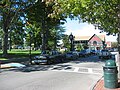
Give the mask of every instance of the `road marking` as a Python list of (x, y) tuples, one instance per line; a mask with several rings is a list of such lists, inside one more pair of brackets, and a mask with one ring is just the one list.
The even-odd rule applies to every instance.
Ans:
[[(59, 67), (55, 66), (53, 66), (55, 67), (48, 69), (52, 71), (65, 72), (73, 72), (78, 73), (89, 74), (93, 74), (102, 75), (102, 69), (95, 68), (91, 68), (81, 67), (72, 67), (69, 69), (65, 69), (69, 67), (61, 67), (57, 66)], [(59, 70), (59, 68), (60, 68), (60, 69)]]
[(93, 72), (92, 68), (88, 68), (88, 72), (90, 73), (94, 73)]
[(95, 73), (83, 72), (77, 72), (64, 70), (53, 70), (51, 71), (62, 72), (68, 72), (73, 73), (77, 73), (82, 74), (80, 73), (85, 74), (92, 74), (99, 75), (103, 75), (100, 73)]
[(73, 67), (75, 68), (73, 72), (78, 72), (79, 71), (79, 67)]

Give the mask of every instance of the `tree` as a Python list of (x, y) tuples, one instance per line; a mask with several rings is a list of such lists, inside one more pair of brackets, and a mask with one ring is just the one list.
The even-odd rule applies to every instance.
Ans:
[(118, 47), (118, 43), (116, 42), (111, 42), (111, 47), (113, 48), (117, 48)]
[(9, 46), (14, 45), (22, 45), (23, 47), (24, 42), (23, 38), (25, 38), (25, 31), (23, 27), (24, 27), (24, 25), (23, 21), (19, 18), (20, 19), (15, 22), (14, 21), (14, 25), (13, 23), (8, 33), (9, 40), (10, 38), (11, 40), (10, 41), (11, 45)]
[[(118, 36), (118, 42), (119, 44), (117, 45), (120, 45), (120, 4), (120, 0), (103, 0), (105, 1), (101, 0), (47, 0), (47, 4), (51, 4), (51, 2), (57, 3), (55, 5), (54, 3), (53, 9), (54, 7), (54, 11), (51, 15), (50, 13), (51, 17), (57, 17), (62, 14), (67, 17), (69, 16), (71, 18), (78, 17), (79, 20), (83, 22), (87, 22), (92, 24), (102, 32), (107, 32), (109, 36), (111, 34), (113, 35), (118, 34), (119, 38)], [(119, 47), (119, 53), (120, 51), (120, 46)]]
[(53, 7), (53, 4), (49, 5), (46, 5), (45, 2), (43, 2), (40, 0), (35, 4), (33, 5), (34, 6), (28, 9), (30, 10), (26, 11), (27, 19), (29, 20), (26, 20), (32, 24), (34, 23), (34, 24), (40, 28), (41, 28), (41, 31), (39, 31), (40, 36), (41, 34), (42, 42), (42, 48), (43, 52), (50, 44), (52, 47), (53, 43), (55, 47), (53, 48), (55, 49), (57, 41), (59, 38), (62, 32), (64, 32), (64, 31), (60, 25), (62, 24), (60, 23), (64, 23), (60, 21), (64, 19), (61, 15), (59, 19), (58, 18), (54, 18), (48, 17), (49, 14), (53, 12), (52, 5)]
[(99, 28), (101, 30), (110, 33), (108, 34), (118, 33), (119, 29), (118, 29), (120, 25), (119, 26), (120, 12), (120, 4), (119, 6), (120, 1), (118, 0), (108, 0), (102, 1), (98, 0), (50, 0), (50, 1), (48, 0), (49, 4), (51, 2), (49, 1), (53, 2), (57, 2), (56, 3), (53, 7), (54, 8), (54, 12), (51, 15), (51, 16), (56, 17), (60, 15), (61, 14), (66, 15), (66, 17), (69, 16), (70, 18), (79, 17), (77, 18), (83, 22), (87, 22), (92, 24)]
[(3, 39), (2, 41), (3, 34), (3, 31), (1, 27), (0, 28), (0, 49), (2, 49), (2, 43)]
[[(63, 36), (63, 32), (65, 31), (64, 27), (63, 27), (58, 24), (59, 25), (54, 26), (52, 29), (51, 31), (50, 29), (51, 33), (50, 31), (50, 36), (49, 41), (52, 41), (53, 43), (52, 42), (50, 47), (54, 46), (53, 47), (53, 49), (56, 50), (57, 44), (59, 41), (60, 40), (61, 40)], [(49, 46), (48, 45), (48, 47), (49, 47)]]
[(82, 44), (78, 44), (76, 48), (77, 48), (77, 51), (80, 51), (84, 49), (83, 45)]
[(31, 39), (31, 43), (35, 44), (34, 45), (35, 50), (39, 48), (40, 48), (41, 42), (41, 33), (40, 35), (41, 28), (37, 28), (36, 24), (32, 24), (28, 23), (25, 27), (26, 33), (26, 38), (25, 36), (26, 40), (26, 43), (29, 47), (30, 43), (30, 31), (31, 33), (31, 37), (32, 35)]
[(67, 50), (70, 50), (70, 45), (69, 36), (68, 35), (64, 35), (62, 39), (63, 43), (65, 48), (67, 48)]
[[(2, 26), (3, 30), (3, 56), (6, 57), (7, 56), (7, 52), (8, 38), (8, 31), (11, 27), (14, 22), (14, 21), (18, 19), (18, 17), (20, 17), (22, 12), (23, 13), (24, 13), (25, 10), (32, 6), (35, 2), (34, 0), (24, 0), (26, 1), (22, 0), (4, 0), (0, 1), (0, 9), (1, 7), (0, 12), (0, 18), (1, 20), (0, 25)], [(25, 14), (22, 14), (23, 15)]]

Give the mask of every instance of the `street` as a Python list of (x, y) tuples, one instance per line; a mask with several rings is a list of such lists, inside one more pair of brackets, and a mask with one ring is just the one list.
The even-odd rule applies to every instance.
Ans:
[(16, 68), (1, 70), (0, 77), (0, 90), (90, 90), (95, 84), (103, 75), (103, 72), (102, 67), (104, 64), (104, 60), (100, 60), (99, 61), (98, 56), (91, 55), (93, 56), (91, 56), (84, 58), (80, 58), (77, 60), (71, 61), (66, 63), (62, 63), (51, 65), (32, 65), (27, 67), (21, 68)]

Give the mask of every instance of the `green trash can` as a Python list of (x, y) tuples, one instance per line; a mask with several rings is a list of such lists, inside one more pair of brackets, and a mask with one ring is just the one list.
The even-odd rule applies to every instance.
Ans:
[(113, 89), (118, 87), (118, 72), (116, 64), (114, 60), (107, 60), (105, 64), (105, 66), (103, 66), (104, 76), (104, 87), (107, 88)]

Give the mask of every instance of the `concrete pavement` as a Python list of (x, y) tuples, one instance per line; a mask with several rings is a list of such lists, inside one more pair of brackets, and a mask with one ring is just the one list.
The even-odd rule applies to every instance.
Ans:
[(90, 89), (94, 84), (100, 77), (101, 76), (89, 74), (84, 74), (76, 73), (66, 72), (44, 71), (35, 71), (27, 72), (23, 72), (16, 70), (11, 70), (9, 71), (8, 71), (0, 73), (0, 90), (90, 90)]
[(6, 64), (2, 64), (0, 65), (0, 69), (11, 68), (21, 67), (25, 67), (25, 65), (18, 63), (8, 63)]
[[(81, 63), (81, 61), (73, 61), (71, 63), (65, 63), (65, 64), (62, 64), (60, 65), (59, 63), (58, 65), (50, 65), (50, 66), (43, 65), (41, 66), (41, 65), (39, 65), (37, 66), (37, 65), (30, 66), (25, 68), (27, 71), (30, 71), (31, 73), (27, 73), (27, 75), (29, 74), (30, 76), (34, 76), (33, 73), (35, 74), (35, 72), (34, 71), (37, 71), (36, 73), (41, 73), (37, 76), (39, 79), (43, 79), (43, 81), (41, 82), (41, 81), (35, 78), (36, 81), (34, 81), (34, 79), (31, 77), (30, 78), (32, 78), (32, 81), (29, 82), (29, 80), (28, 80), (26, 75), (24, 75), (25, 73), (20, 72), (19, 74), (17, 74), (15, 72), (12, 72), (12, 74), (11, 75), (9, 74), (10, 76), (12, 75), (13, 78), (12, 78), (13, 80), (11, 80), (9, 78), (11, 78), (11, 77), (8, 76), (8, 78), (6, 79), (4, 77), (2, 79), (5, 79), (5, 81), (4, 82), (0, 81), (1, 83), (4, 83), (3, 86), (1, 86), (2, 84), (0, 85), (0, 88), (2, 88), (4, 90), (6, 89), (6, 90), (12, 90), (13, 88), (17, 88), (15, 90), (23, 89), (23, 90), (34, 90), (34, 89), (32, 89), (32, 88), (39, 88), (39, 90), (88, 90), (90, 89), (93, 90), (94, 85), (96, 85), (96, 83), (99, 78), (101, 78), (101, 74), (100, 73), (102, 73), (101, 70), (98, 70), (98, 68), (100, 67), (99, 64), (91, 62), (91, 63), (88, 63), (86, 62), (84, 63), (83, 62)], [(21, 64), (20, 63), (7, 63), (7, 64), (3, 64), (1, 65), (1, 68), (13, 68), (14, 67), (20, 66)], [(18, 84), (17, 85), (15, 85), (15, 87), (14, 87), (14, 85), (11, 85), (11, 84), (16, 84), (14, 83), (14, 79), (16, 81), (17, 78), (21, 78), (21, 79), (19, 79), (21, 81), (21, 79), (23, 80), (23, 78), (26, 80), (27, 79), (28, 81), (26, 81), (26, 84), (25, 81), (21, 82), (20, 83), (18, 82)], [(42, 74), (43, 74), (43, 72), (45, 70), (45, 72), (50, 72), (45, 75), (46, 77), (45, 81), (44, 80), (43, 78), (40, 78), (40, 77), (43, 77)], [(8, 82), (7, 86), (9, 86), (9, 83), (12, 87), (9, 89), (7, 87), (4, 87), (4, 84), (6, 85), (5, 83), (5, 81)], [(20, 73), (22, 74), (21, 77), (16, 77), (15, 79), (14, 76), (12, 74), (18, 75), (19, 76)], [(47, 83), (47, 82), (45, 82), (45, 81), (47, 81), (49, 80), (52, 81), (52, 79), (55, 80), (55, 82), (49, 82)], [(30, 84), (30, 82), (34, 81), (35, 83), (37, 83), (38, 87), (36, 86), (36, 84)], [(52, 78), (52, 76), (49, 76), (49, 73), (55, 73)], [(62, 78), (63, 75), (64, 78), (62, 80), (57, 78)], [(23, 85), (24, 83), (27, 85), (21, 86), (21, 85)], [(48, 86), (47, 87), (43, 87), (46, 86), (46, 84), (48, 84)], [(68, 74), (69, 74), (69, 76), (71, 76), (71, 77), (68, 78)], [(39, 86), (40, 85), (42, 87), (42, 89)], [(31, 86), (31, 88), (30, 87), (28, 88), (28, 86)], [(27, 78), (25, 79), (24, 76)], [(51, 72), (51, 71), (54, 71), (54, 72)], [(22, 75), (23, 75), (23, 78), (22, 78)], [(50, 83), (53, 83), (52, 85)], [(92, 67), (94, 67), (93, 69)], [(97, 68), (96, 70), (95, 68)], [(19, 70), (17, 70), (18, 72)], [(8, 81), (9, 79), (10, 81)], [(66, 80), (68, 81), (66, 82)], [(39, 82), (38, 84), (37, 82)], [(56, 85), (54, 86), (54, 84)], [(21, 87), (19, 87), (20, 85)], [(50, 70), (50, 71), (47, 71)], [(41, 83), (44, 82), (44, 83)], [(30, 84), (30, 85), (27, 84)]]

